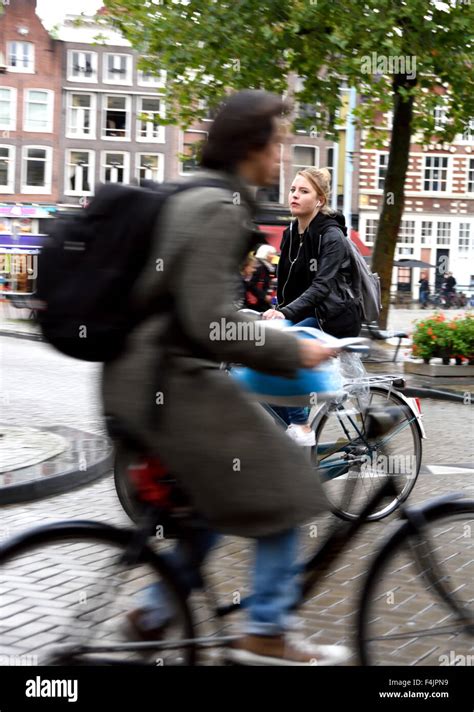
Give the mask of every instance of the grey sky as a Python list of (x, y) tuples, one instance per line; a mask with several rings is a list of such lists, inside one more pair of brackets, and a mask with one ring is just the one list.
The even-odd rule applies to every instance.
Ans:
[(100, 0), (59, 0), (37, 0), (37, 13), (48, 28), (62, 21), (66, 14), (75, 14), (79, 15), (83, 12), (87, 14), (94, 14), (104, 3)]

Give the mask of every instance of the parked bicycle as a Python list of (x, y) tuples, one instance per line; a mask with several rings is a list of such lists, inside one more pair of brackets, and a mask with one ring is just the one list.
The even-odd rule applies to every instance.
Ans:
[[(382, 477), (388, 473), (397, 478), (398, 488), (396, 497), (380, 500), (378, 508), (370, 513), (369, 520), (374, 521), (388, 516), (409, 496), (415, 485), (422, 463), (422, 439), (426, 437), (421, 417), (420, 403), (418, 399), (408, 397), (399, 390), (406, 384), (396, 375), (368, 375), (360, 363), (361, 375), (345, 380), (335, 398), (322, 400), (311, 408), (309, 421), (315, 433), (316, 444), (309, 452), (316, 476), (320, 479), (332, 510), (338, 516), (344, 519), (355, 519), (366, 505)], [(132, 521), (139, 521), (143, 511), (134, 498), (134, 480), (130, 473), (146, 465), (146, 458), (122, 442), (117, 446), (114, 470), (115, 485), (120, 502)], [(397, 421), (388, 433), (370, 439), (367, 434), (368, 412), (389, 410), (394, 408), (397, 413)], [(288, 425), (270, 405), (263, 402), (263, 406), (282, 430), (282, 436)], [(228, 368), (230, 375), (236, 375), (245, 386), (245, 375), (237, 369)], [(319, 336), (318, 330), (305, 328), (301, 331), (307, 336)], [(355, 346), (359, 353), (368, 347)], [(360, 486), (355, 487), (355, 480), (360, 480)]]

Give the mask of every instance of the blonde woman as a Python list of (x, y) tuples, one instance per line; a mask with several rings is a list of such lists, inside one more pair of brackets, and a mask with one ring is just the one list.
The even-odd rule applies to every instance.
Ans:
[(277, 251), (272, 245), (261, 245), (257, 250), (255, 256), (257, 261), (256, 268), (252, 277), (250, 286), (253, 295), (249, 298), (249, 306), (253, 309), (261, 312), (266, 311), (271, 303), (271, 296), (269, 293), (272, 280), (275, 274), (275, 267), (271, 260), (277, 255)]
[[(359, 335), (361, 325), (361, 316), (352, 291), (351, 264), (344, 217), (329, 208), (330, 174), (326, 168), (306, 168), (297, 172), (289, 191), (289, 206), (294, 219), (284, 233), (281, 246), (281, 254), (278, 266), (278, 305), (276, 309), (269, 309), (263, 315), (264, 319), (285, 318), (295, 323), (318, 327), (330, 334), (340, 338)], [(301, 445), (314, 445), (314, 434), (306, 423), (307, 417), (305, 409), (292, 409), (281, 409), (281, 413), (289, 426), (288, 435)]]

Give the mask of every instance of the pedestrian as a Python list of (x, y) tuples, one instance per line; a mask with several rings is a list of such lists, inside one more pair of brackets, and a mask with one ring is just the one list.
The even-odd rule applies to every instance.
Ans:
[(256, 311), (263, 312), (267, 310), (271, 304), (271, 293), (270, 293), (272, 281), (275, 275), (275, 267), (271, 261), (277, 253), (276, 249), (270, 245), (261, 245), (257, 250), (255, 256), (257, 261), (254, 273), (250, 281), (251, 285), (251, 289), (256, 299), (252, 308)]
[[(298, 325), (316, 327), (338, 338), (358, 336), (361, 328), (361, 315), (352, 290), (351, 262), (344, 217), (332, 210), (329, 205), (330, 191), (330, 174), (327, 168), (306, 168), (297, 172), (289, 191), (290, 210), (294, 219), (283, 235), (277, 273), (278, 285), (278, 304), (276, 309), (267, 310), (263, 315), (263, 319), (286, 318)], [(276, 410), (288, 425), (287, 434), (300, 446), (315, 446), (315, 436), (308, 421), (308, 410), (304, 408), (280, 408)]]
[(422, 307), (424, 310), (427, 306), (429, 297), (429, 282), (426, 273), (423, 273), (419, 281), (419, 299)]

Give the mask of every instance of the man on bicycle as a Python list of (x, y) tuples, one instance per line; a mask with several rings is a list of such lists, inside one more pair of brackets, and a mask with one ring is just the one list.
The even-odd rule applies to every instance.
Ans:
[[(116, 415), (131, 433), (142, 440), (149, 452), (158, 454), (210, 526), (196, 538), (191, 548), (179, 544), (171, 556), (188, 590), (195, 584), (194, 572), (216, 541), (215, 531), (254, 539), (256, 553), (246, 632), (228, 651), (230, 659), (244, 664), (329, 665), (346, 661), (350, 653), (341, 645), (300, 645), (287, 636), (287, 619), (299, 597), (300, 585), (297, 563), (299, 526), (328, 509), (321, 487), (301, 449), (287, 439), (260, 406), (252, 401), (220, 366), (221, 362), (237, 362), (265, 372), (292, 377), (299, 368), (313, 368), (332, 354), (313, 340), (299, 339), (275, 329), (265, 330), (265, 338), (250, 338), (251, 329), (225, 329), (216, 337), (215, 325), (238, 327), (253, 317), (235, 312), (234, 278), (249, 250), (249, 229), (255, 209), (252, 186), (273, 185), (278, 174), (281, 134), (280, 119), (287, 108), (279, 97), (262, 91), (246, 91), (231, 95), (215, 119), (201, 154), (202, 176), (222, 180), (222, 187), (196, 187), (170, 198), (157, 231), (161, 236), (137, 287), (137, 299), (151, 300), (165, 295), (169, 310), (158, 309), (133, 333), (126, 355), (104, 367), (103, 390), (106, 413)], [(156, 588), (129, 619), (142, 637), (159, 635), (173, 615)], [(156, 259), (165, 267), (157, 280)], [(231, 334), (247, 334), (246, 338), (233, 338)]]

